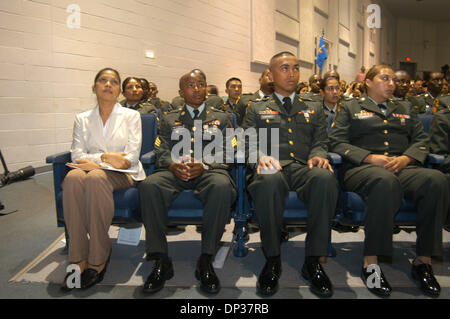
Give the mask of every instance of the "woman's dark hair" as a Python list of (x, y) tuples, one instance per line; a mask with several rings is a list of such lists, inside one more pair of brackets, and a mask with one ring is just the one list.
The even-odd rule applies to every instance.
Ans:
[(337, 81), (339, 84), (339, 78), (335, 76), (331, 75), (327, 75), (329, 76), (325, 76), (320, 82), (319, 87), (322, 91), (325, 91), (325, 88), (327, 84), (327, 81), (332, 80), (332, 79)]
[(94, 84), (95, 84), (102, 73), (106, 71), (110, 71), (114, 72), (117, 76), (119, 81), (119, 86), (121, 82), (121, 79), (118, 71), (109, 67), (108, 67), (106, 68), (105, 68), (99, 71), (95, 77)]
[(134, 77), (128, 77), (123, 81), (122, 86), (122, 91), (124, 92), (126, 88), (126, 87), (130, 80), (134, 80), (139, 83), (139, 85), (143, 86), (142, 85), (142, 83), (140, 78)]
[(368, 79), (372, 81), (373, 81), (374, 77), (378, 75), (381, 71), (383, 69), (391, 69), (391, 70), (393, 69), (389, 66), (381, 64), (382, 65), (376, 65), (374, 66), (366, 73), (365, 78), (362, 87), (367, 93), (367, 89), (366, 80)]

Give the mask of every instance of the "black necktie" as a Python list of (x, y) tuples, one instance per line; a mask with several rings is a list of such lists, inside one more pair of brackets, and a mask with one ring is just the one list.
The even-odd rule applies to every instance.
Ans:
[(383, 104), (378, 104), (378, 105), (383, 113), (384, 115), (386, 113), (387, 107)]
[(194, 112), (194, 119), (193, 117), (194, 120), (199, 118), (199, 111), (200, 110), (196, 109), (192, 112)]
[(285, 97), (283, 100), (284, 104), (285, 105), (283, 105), (287, 112), (288, 113), (290, 113), (292, 105), (292, 103), (290, 97)]

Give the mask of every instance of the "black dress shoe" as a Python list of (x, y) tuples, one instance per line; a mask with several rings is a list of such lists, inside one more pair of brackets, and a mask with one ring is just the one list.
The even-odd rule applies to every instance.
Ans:
[[(382, 271), (380, 266), (379, 269), (379, 273), (375, 271), (373, 272), (367, 271), (367, 268), (362, 268), (362, 270), (361, 277), (364, 283), (370, 292), (378, 296), (383, 297), (388, 297), (391, 295), (392, 289), (390, 285), (384, 276), (383, 272)], [(372, 282), (372, 279), (371, 280), (369, 284), (368, 282), (369, 276), (371, 276), (372, 275), (373, 276), (370, 278), (375, 278), (375, 282)], [(368, 286), (370, 285), (371, 287)]]
[(102, 281), (107, 269), (107, 267), (109, 263), (112, 249), (109, 254), (108, 258), (102, 271), (99, 273), (95, 270), (91, 268), (86, 269), (81, 275), (81, 289), (87, 289)]
[(322, 266), (319, 262), (304, 262), (301, 273), (304, 279), (310, 282), (310, 290), (315, 294), (320, 297), (331, 297), (333, 293), (333, 287), (331, 282), (325, 272)]
[(278, 290), (279, 286), (278, 281), (281, 275), (282, 269), (280, 256), (276, 257), (272, 257), (268, 258), (264, 267), (258, 279), (257, 284), (257, 290), (260, 294), (268, 296), (274, 295)]
[(415, 265), (413, 263), (411, 273), (412, 273), (412, 277), (420, 283), (420, 287), (423, 292), (428, 295), (435, 297), (439, 296), (441, 289), (439, 284), (434, 276), (433, 270), (431, 265), (427, 264), (423, 264)]
[(219, 280), (217, 276), (214, 271), (212, 264), (212, 255), (202, 254), (198, 260), (195, 272), (196, 279), (200, 281), (200, 289), (205, 292), (209, 294), (214, 294), (218, 293), (221, 287)]
[(143, 290), (144, 293), (155, 293), (159, 291), (164, 287), (165, 281), (170, 279), (174, 276), (173, 266), (171, 261), (168, 257), (166, 258), (159, 258), (155, 260), (152, 271), (148, 277), (144, 285)]

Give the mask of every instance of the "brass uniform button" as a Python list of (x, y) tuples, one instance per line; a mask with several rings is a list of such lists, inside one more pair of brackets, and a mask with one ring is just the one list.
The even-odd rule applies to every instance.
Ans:
[(290, 146), (291, 145), (294, 145), (293, 141), (289, 141)]
[(293, 132), (294, 131), (290, 128), (289, 127), (288, 131), (291, 135)]
[(390, 154), (387, 152), (385, 152), (384, 155), (387, 156)]
[(267, 119), (266, 122), (267, 123), (271, 122)]
[(293, 159), (294, 157), (294, 153), (290, 153), (290, 155)]
[(288, 119), (288, 122), (291, 122), (292, 120), (292, 118), (290, 116)]
[(384, 144), (385, 146), (389, 146), (389, 142), (385, 141)]
[(389, 122), (386, 120), (383, 121), (385, 125), (386, 124)]
[(384, 130), (384, 132), (383, 130), (384, 134), (388, 134), (388, 130)]

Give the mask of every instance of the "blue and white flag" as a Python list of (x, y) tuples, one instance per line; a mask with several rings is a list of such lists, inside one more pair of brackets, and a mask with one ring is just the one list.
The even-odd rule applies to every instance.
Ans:
[(322, 35), (320, 40), (318, 52), (317, 57), (317, 64), (321, 70), (324, 63), (327, 58), (326, 46), (325, 45), (324, 39), (324, 35)]

